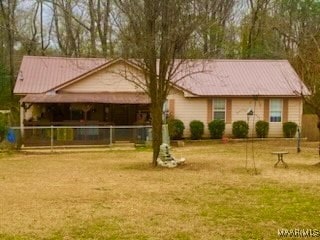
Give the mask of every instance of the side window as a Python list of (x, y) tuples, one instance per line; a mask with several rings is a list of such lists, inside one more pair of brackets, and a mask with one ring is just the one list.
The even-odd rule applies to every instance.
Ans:
[(226, 110), (226, 100), (224, 99), (213, 99), (213, 119), (216, 120), (224, 120), (225, 122)]
[(270, 102), (270, 122), (281, 122), (282, 120), (282, 106), (283, 104), (281, 99), (271, 99)]

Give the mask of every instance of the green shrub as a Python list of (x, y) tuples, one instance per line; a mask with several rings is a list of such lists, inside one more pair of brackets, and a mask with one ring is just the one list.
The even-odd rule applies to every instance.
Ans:
[(247, 137), (249, 131), (249, 127), (247, 123), (247, 122), (241, 120), (239, 121), (233, 122), (232, 129), (232, 133), (235, 138), (243, 138)]
[(183, 132), (185, 128), (184, 124), (181, 120), (177, 119), (169, 119), (168, 122), (168, 126), (170, 139), (177, 140), (182, 139), (183, 135)]
[(264, 121), (261, 120), (256, 122), (255, 127), (257, 137), (262, 138), (266, 138), (268, 136), (269, 128), (269, 123), (265, 121)]
[(212, 120), (208, 125), (208, 126), (210, 133), (211, 138), (216, 139), (221, 139), (225, 130), (225, 122), (222, 120)]
[(191, 139), (195, 139), (196, 140), (201, 138), (204, 132), (204, 123), (198, 120), (194, 120), (190, 122), (189, 127), (190, 125)]
[(293, 138), (296, 134), (297, 130), (297, 126), (298, 127), (296, 123), (292, 122), (287, 122), (283, 124), (283, 131), (284, 137), (289, 138)]

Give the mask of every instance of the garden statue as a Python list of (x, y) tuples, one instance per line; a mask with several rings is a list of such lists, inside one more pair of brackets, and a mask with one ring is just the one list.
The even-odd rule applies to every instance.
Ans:
[(170, 154), (169, 144), (163, 143), (162, 145), (161, 143), (160, 149), (159, 156), (157, 160), (158, 164), (159, 165), (163, 167), (173, 168), (180, 164), (184, 163), (185, 162), (185, 158), (182, 158), (178, 160)]
[(173, 168), (180, 164), (184, 163), (186, 158), (182, 158), (178, 160), (173, 157), (170, 153), (170, 139), (168, 127), (167, 120), (169, 113), (167, 102), (163, 105), (162, 119), (164, 124), (162, 126), (162, 144), (160, 145), (160, 149), (159, 156), (157, 160), (158, 165), (164, 167)]

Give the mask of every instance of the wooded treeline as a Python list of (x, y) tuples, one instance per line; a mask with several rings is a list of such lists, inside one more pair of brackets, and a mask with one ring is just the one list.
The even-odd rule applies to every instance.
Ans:
[[(189, 11), (182, 15), (186, 18), (196, 16), (201, 19), (188, 38), (187, 44), (180, 50), (179, 54), (189, 58), (249, 58), (289, 59), (301, 77), (309, 86), (318, 85), (320, 53), (320, 2), (315, 0), (246, 0), (242, 1), (228, 0), (194, 0), (189, 2), (190, 6), (179, 11)], [(20, 62), (23, 55), (49, 55), (82, 57), (102, 57), (109, 58), (121, 56), (130, 57), (140, 57), (129, 36), (134, 34), (134, 30), (129, 26), (128, 13), (124, 12), (118, 4), (124, 1), (104, 0), (0, 0), (0, 63), (1, 99), (8, 98), (12, 90)], [(139, 9), (131, 15), (139, 15)], [(126, 1), (134, 6), (135, 1)]]
[[(302, 78), (309, 82), (319, 71), (310, 71), (310, 67), (318, 70), (320, 50), (320, 2), (315, 0), (246, 0), (242, 1), (228, 0), (192, 0), (189, 8), (181, 9), (181, 11), (190, 11), (183, 15), (193, 16), (196, 11), (201, 18), (198, 27), (195, 28), (181, 54), (190, 58), (255, 58), (288, 59), (292, 62)], [(128, 19), (124, 12), (119, 8), (119, 1), (111, 0), (0, 0), (0, 57), (1, 73), (6, 71), (9, 77), (5, 77), (5, 82), (10, 81), (6, 86), (13, 86), (22, 55), (50, 55), (83, 57), (111, 57), (122, 56), (135, 57), (135, 49), (131, 45), (131, 41), (127, 37), (133, 29), (128, 27)], [(130, 14), (140, 14), (138, 11)], [(133, 5), (135, 1), (128, 1)]]

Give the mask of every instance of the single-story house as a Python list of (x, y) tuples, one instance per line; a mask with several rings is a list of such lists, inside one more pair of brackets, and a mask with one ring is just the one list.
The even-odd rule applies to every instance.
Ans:
[[(94, 126), (109, 125), (118, 126), (139, 124), (148, 122), (151, 117), (149, 111), (150, 98), (136, 84), (129, 80), (128, 75), (134, 75), (133, 79), (144, 82), (144, 75), (137, 65), (128, 60), (120, 59), (77, 58), (32, 56), (25, 56), (22, 61), (13, 94), (21, 96), (21, 127), (30, 126), (56, 125), (60, 126), (87, 125)], [(254, 122), (264, 120), (269, 122), (269, 137), (282, 137), (282, 123), (289, 121), (296, 122), (300, 127), (303, 108), (301, 93), (308, 93), (307, 89), (287, 60), (233, 60), (188, 60), (188, 65), (180, 64), (181, 71), (177, 71), (167, 103), (168, 109), (171, 115), (183, 121), (186, 127), (185, 132), (186, 137), (190, 136), (189, 123), (193, 120), (200, 120), (206, 125), (214, 119), (223, 119), (226, 123), (225, 135), (231, 135), (233, 122), (239, 120), (249, 121), (250, 128), (254, 128)], [(250, 109), (254, 111), (254, 115), (248, 118), (247, 113)], [(207, 128), (204, 135), (209, 135)]]

